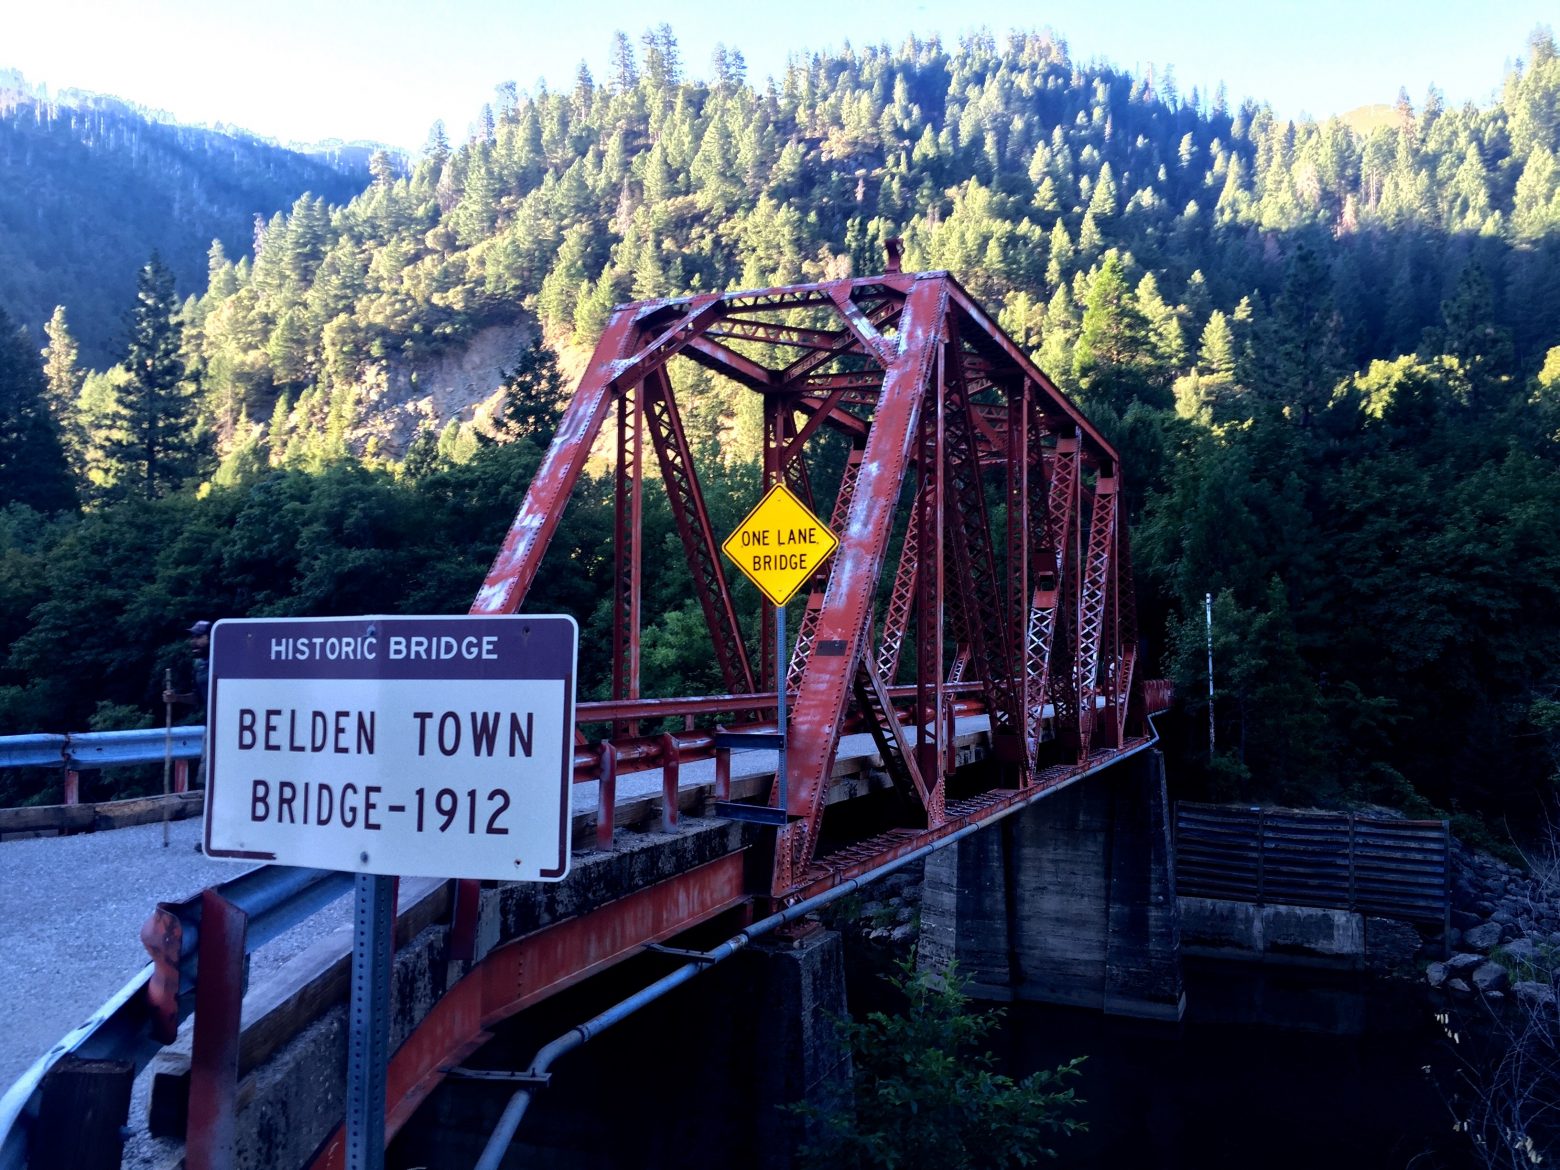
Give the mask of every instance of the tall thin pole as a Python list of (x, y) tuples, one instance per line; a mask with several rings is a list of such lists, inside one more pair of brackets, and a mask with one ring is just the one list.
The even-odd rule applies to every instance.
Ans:
[(1208, 672), (1208, 721), (1209, 755), (1211, 761), (1215, 754), (1215, 728), (1212, 617), (1212, 609), (1211, 592), (1205, 594), (1205, 611), (1207, 638)]
[(777, 771), (778, 801), (780, 810), (788, 814), (787, 739), (787, 681), (789, 670), (789, 655), (787, 651), (787, 632), (786, 609), (784, 605), (777, 605), (776, 610), (775, 676), (777, 688), (777, 728), (781, 741), (778, 752)]
[[(172, 762), (171, 728), (172, 722), (172, 702), (165, 699), (165, 752), (163, 782), (163, 794), (162, 843), (165, 850), (170, 845), (170, 827), (169, 823), (171, 808), (168, 798), (170, 793), (170, 777)], [(172, 689), (172, 669), (166, 669), (164, 692), (169, 693)]]

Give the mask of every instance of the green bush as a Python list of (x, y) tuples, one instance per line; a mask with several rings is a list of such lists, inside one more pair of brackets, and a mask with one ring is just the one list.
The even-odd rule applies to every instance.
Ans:
[(874, 1011), (861, 1023), (846, 1019), (838, 1023), (851, 1047), (854, 1065), (854, 1100), (827, 1108), (800, 1106), (797, 1111), (816, 1122), (813, 1138), (799, 1150), (803, 1165), (827, 1170), (956, 1170), (961, 1167), (1002, 1168), (1030, 1165), (1057, 1152), (1043, 1142), (1050, 1136), (1085, 1129), (1087, 1124), (1067, 1115), (1082, 1103), (1065, 1083), (1079, 1076), (1082, 1057), (1019, 1080), (994, 1071), (995, 1057), (979, 1048), (1000, 1020), (1000, 1010), (972, 1011), (964, 980), (953, 967), (941, 981), (917, 969), (914, 955), (898, 963), (900, 973), (889, 980), (909, 1004), (901, 1015)]

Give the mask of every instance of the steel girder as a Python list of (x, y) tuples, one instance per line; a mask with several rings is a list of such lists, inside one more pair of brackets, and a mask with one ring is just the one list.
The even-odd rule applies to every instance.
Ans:
[[(789, 822), (778, 830), (771, 894), (786, 896), (905, 848), (905, 834), (939, 833), (960, 817), (946, 785), (955, 772), (954, 707), (976, 685), (991, 722), (1000, 791), (1054, 782), (1059, 773), (1141, 735), (1144, 704), (1136, 694), (1136, 624), (1124, 525), (1117, 505), (1120, 470), (1116, 451), (946, 272), (925, 272), (632, 304), (616, 308), (472, 612), (512, 612), (522, 606), (565, 503), (608, 419), (615, 411), (613, 697), (626, 712), (639, 695), (640, 608), (642, 495), (647, 445), (657, 462), (724, 684), (732, 697), (782, 685), (794, 694), (788, 722)], [(830, 512), (841, 546), (811, 584), (791, 652), (779, 661), (770, 648), (772, 611), (747, 612), (723, 565), (668, 364), (680, 355), (763, 397), (765, 484), (783, 481)], [(909, 806), (891, 840), (819, 851), (838, 738), (847, 725), (869, 730)], [(611, 723), (620, 744), (578, 748), (587, 760), (639, 740), (630, 719)]]

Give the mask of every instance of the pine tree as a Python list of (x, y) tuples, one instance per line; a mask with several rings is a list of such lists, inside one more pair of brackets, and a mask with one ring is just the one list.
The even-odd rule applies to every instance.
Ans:
[(181, 333), (172, 275), (155, 253), (138, 275), (136, 302), (130, 314), (130, 339), (125, 364), (129, 377), (115, 409), (115, 431), (106, 445), (109, 458), (118, 465), (121, 485), (153, 499), (176, 487), (194, 471), (193, 398), (180, 355)]
[(50, 512), (72, 508), (76, 503), (75, 493), (56, 423), (51, 419), (46, 401), (48, 387), (37, 354), (25, 333), (0, 308), (0, 507), (15, 503)]
[(42, 351), (46, 384), (46, 398), (50, 413), (63, 426), (72, 417), (86, 372), (77, 366), (79, 348), (69, 330), (64, 306), (57, 306), (44, 328), (48, 343)]

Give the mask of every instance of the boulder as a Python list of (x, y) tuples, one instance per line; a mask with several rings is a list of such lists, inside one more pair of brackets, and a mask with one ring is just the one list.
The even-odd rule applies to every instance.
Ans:
[(1426, 981), (1431, 988), (1441, 988), (1447, 979), (1447, 968), (1445, 963), (1439, 962), (1432, 962), (1426, 969)]
[(1537, 1007), (1553, 1007), (1556, 1002), (1556, 993), (1554, 988), (1548, 984), (1534, 981), (1523, 981), (1514, 984), (1512, 990), (1518, 1000), (1527, 1005)]
[(1535, 946), (1531, 939), (1523, 937), (1514, 939), (1506, 943), (1502, 949), (1509, 960), (1515, 963), (1532, 965), (1538, 956)]
[(1502, 992), (1509, 983), (1509, 977), (1505, 968), (1494, 962), (1486, 962), (1473, 969), (1470, 981), (1481, 993)]
[(1463, 943), (1470, 948), (1486, 952), (1498, 944), (1501, 939), (1501, 924), (1497, 922), (1487, 922), (1464, 932)]
[(1470, 953), (1459, 953), (1446, 960), (1445, 965), (1449, 973), (1454, 976), (1462, 975), (1485, 961), (1484, 955)]
[(1469, 984), (1460, 978), (1450, 978), (1444, 985), (1446, 990), (1461, 994), (1471, 994), (1471, 989)]

